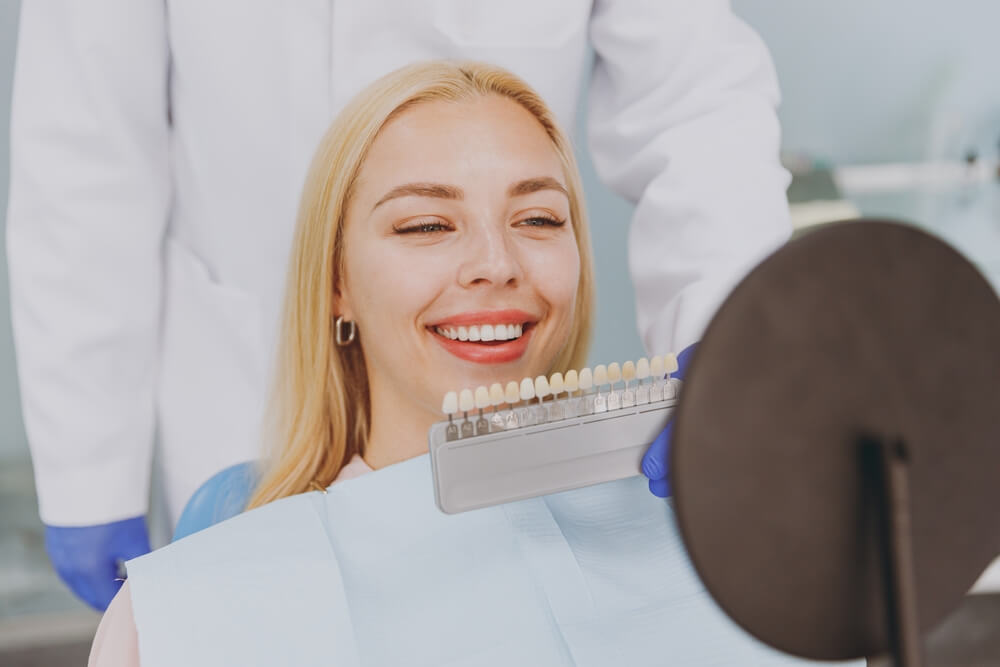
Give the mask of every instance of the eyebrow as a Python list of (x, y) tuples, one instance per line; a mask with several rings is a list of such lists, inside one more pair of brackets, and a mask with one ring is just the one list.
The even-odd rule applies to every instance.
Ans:
[(511, 197), (525, 195), (540, 191), (549, 189), (558, 191), (569, 197), (569, 194), (565, 187), (555, 179), (551, 177), (538, 177), (524, 180), (514, 184), (509, 189), (507, 195)]
[[(373, 207), (373, 211), (381, 205), (393, 199), (409, 196), (429, 197), (453, 200), (461, 200), (465, 197), (462, 189), (454, 186), (435, 183), (408, 183), (393, 188), (380, 199)], [(520, 181), (512, 185), (508, 190), (508, 196), (512, 197), (525, 195), (540, 191), (549, 189), (558, 191), (569, 197), (569, 193), (564, 186), (555, 179), (550, 177), (538, 177)]]
[(373, 206), (373, 210), (390, 200), (407, 196), (433, 197), (454, 200), (460, 200), (464, 198), (464, 193), (461, 189), (454, 186), (432, 183), (410, 183), (394, 187)]

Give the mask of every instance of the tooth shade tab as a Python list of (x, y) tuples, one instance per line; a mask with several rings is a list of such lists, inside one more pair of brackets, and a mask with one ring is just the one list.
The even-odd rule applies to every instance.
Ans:
[(504, 399), (505, 397), (505, 402), (511, 405), (515, 404), (520, 401), (520, 395), (519, 386), (516, 381), (510, 381), (506, 384)]
[(631, 361), (625, 361), (622, 367), (622, 378), (627, 382), (636, 379), (636, 369), (635, 364)]
[(472, 411), (475, 407), (475, 402), (473, 392), (469, 389), (463, 389), (459, 395), (459, 407), (461, 411), (466, 412)]
[(563, 376), (560, 372), (556, 372), (549, 378), (549, 385), (551, 390), (554, 395), (564, 392), (564, 380)]
[(659, 379), (664, 373), (664, 361), (662, 356), (657, 355), (652, 358), (650, 365), (650, 373), (654, 378)]
[(534, 385), (536, 398), (542, 399), (551, 393), (547, 378), (543, 375), (535, 377)]
[(640, 380), (648, 378), (650, 374), (650, 367), (649, 360), (645, 357), (641, 357), (636, 364), (636, 377)]
[(491, 404), (495, 407), (501, 405), (505, 402), (505, 398), (503, 386), (499, 383), (493, 383), (489, 389), (489, 395)]
[(612, 384), (619, 382), (622, 378), (621, 368), (617, 362), (612, 362), (614, 363), (609, 364), (607, 368), (608, 381)]
[(456, 392), (452, 391), (446, 393), (443, 401), (442, 412), (446, 415), (452, 415), (458, 412), (458, 396)]
[(567, 371), (564, 378), (564, 387), (566, 391), (571, 392), (577, 391), (579, 388), (579, 380), (578, 373), (575, 369)]
[(664, 356), (664, 372), (668, 374), (676, 372), (678, 369), (678, 362), (675, 354), (671, 353)]
[(608, 377), (607, 368), (604, 364), (595, 365), (593, 372), (593, 381), (595, 386), (599, 387), (608, 383)]
[(490, 396), (488, 388), (485, 386), (480, 386), (476, 388), (474, 395), (475, 407), (478, 409), (482, 410), (490, 405)]
[(593, 376), (590, 368), (584, 368), (579, 373), (579, 380), (578, 382), (580, 390), (587, 390), (593, 387)]
[(534, 384), (531, 378), (524, 378), (520, 384), (520, 399), (526, 401), (535, 397)]

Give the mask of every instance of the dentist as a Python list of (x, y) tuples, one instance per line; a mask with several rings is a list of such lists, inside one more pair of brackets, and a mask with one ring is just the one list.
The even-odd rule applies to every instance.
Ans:
[[(271, 361), (296, 207), (312, 148), (341, 107), (370, 81), (407, 63), (437, 58), (487, 61), (515, 72), (541, 93), (565, 126), (572, 126), (584, 75), (588, 73), (589, 143), (601, 180), (637, 206), (630, 228), (630, 269), (637, 293), (639, 329), (648, 350), (662, 352), (692, 345), (734, 281), (791, 233), (784, 194), (788, 176), (778, 162), (777, 84), (770, 58), (758, 37), (732, 14), (727, 0), (580, 0), (471, 3), (466, 0), (317, 0), (295, 4), (126, 0), (89, 2), (23, 0), (13, 98), (8, 248), (13, 321), (22, 399), (49, 554), (58, 573), (80, 598), (102, 610), (116, 591), (115, 563), (149, 550), (145, 524), (154, 441), (159, 445), (168, 508), (174, 521), (191, 493), (214, 472), (257, 455), (259, 422)], [(666, 434), (653, 447), (643, 466), (655, 494), (666, 494)], [(593, 70), (585, 70), (588, 43), (595, 52)]]

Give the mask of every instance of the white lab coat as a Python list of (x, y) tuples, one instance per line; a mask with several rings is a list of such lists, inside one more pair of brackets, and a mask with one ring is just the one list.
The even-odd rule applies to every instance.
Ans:
[[(55, 525), (88, 525), (145, 513), (153, 439), (161, 443), (168, 503), (174, 519), (196, 486), (225, 465), (258, 456), (258, 431), (298, 198), (311, 152), (338, 109), (372, 79), (413, 61), (446, 57), (494, 62), (522, 76), (549, 102), (565, 127), (572, 127), (589, 40), (597, 54), (590, 82), (589, 135), (594, 162), (605, 183), (638, 205), (630, 232), (630, 266), (637, 291), (640, 333), (651, 350), (679, 349), (695, 340), (739, 273), (787, 237), (786, 174), (778, 164), (777, 83), (766, 48), (721, 0), (594, 0), (474, 2), (467, 0), (303, 0), (288, 3), (240, 0), (61, 0), (24, 0), (22, 10), (12, 113), (12, 159), (8, 238), (13, 320), (25, 420), (34, 461), (42, 519)], [(626, 233), (626, 220), (594, 220), (593, 225), (620, 225)]]

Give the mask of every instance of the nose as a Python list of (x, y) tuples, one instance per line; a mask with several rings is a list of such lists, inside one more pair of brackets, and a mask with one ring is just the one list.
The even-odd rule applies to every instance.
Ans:
[(507, 286), (516, 286), (523, 278), (523, 270), (518, 254), (516, 243), (506, 232), (505, 226), (494, 223), (482, 223), (474, 226), (466, 236), (466, 241), (462, 248), (464, 256), (459, 266), (458, 281), (464, 288), (478, 285)]

